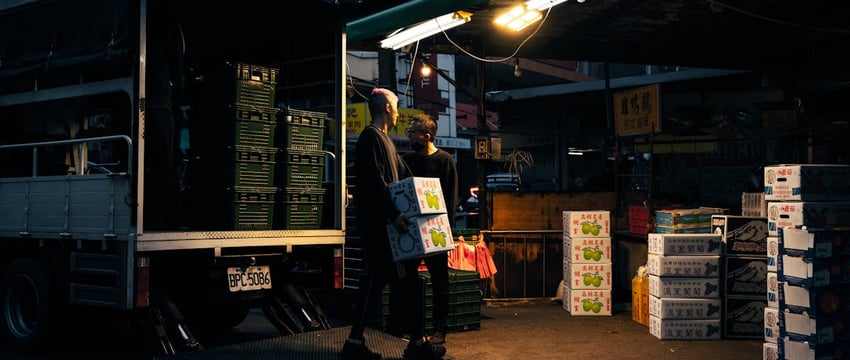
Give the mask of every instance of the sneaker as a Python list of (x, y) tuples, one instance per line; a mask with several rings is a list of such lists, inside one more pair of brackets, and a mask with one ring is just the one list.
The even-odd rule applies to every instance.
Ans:
[(441, 345), (445, 344), (446, 340), (446, 333), (442, 331), (436, 331), (431, 335), (429, 340), (431, 344), (436, 345)]
[(367, 348), (365, 344), (361, 343), (360, 344), (349, 341), (346, 341), (340, 354), (339, 358), (343, 360), (378, 360), (383, 359), (381, 355), (373, 352)]
[(403, 358), (409, 360), (440, 360), (446, 353), (446, 347), (439, 345), (435, 345), (428, 341), (411, 341), (408, 345), (403, 354)]

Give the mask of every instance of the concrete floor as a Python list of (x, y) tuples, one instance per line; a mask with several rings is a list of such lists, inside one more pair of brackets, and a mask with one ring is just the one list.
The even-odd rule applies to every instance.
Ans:
[(456, 360), (481, 360), (520, 359), (531, 360), (586, 359), (602, 360), (611, 359), (762, 359), (762, 339), (733, 340), (695, 340), (679, 341), (661, 340), (651, 335), (647, 327), (631, 320), (631, 312), (615, 312), (613, 316), (574, 316), (562, 309), (560, 301), (542, 300), (528, 301), (486, 302), (481, 309), (482, 317), (480, 329), (449, 334), (447, 341), (447, 357)]

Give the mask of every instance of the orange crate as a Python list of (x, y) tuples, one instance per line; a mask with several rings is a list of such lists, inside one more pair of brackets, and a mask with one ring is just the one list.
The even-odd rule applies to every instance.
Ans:
[(644, 206), (630, 206), (628, 209), (628, 213), (629, 229), (631, 233), (640, 234), (644, 235), (648, 233), (648, 226), (649, 214), (648, 209)]

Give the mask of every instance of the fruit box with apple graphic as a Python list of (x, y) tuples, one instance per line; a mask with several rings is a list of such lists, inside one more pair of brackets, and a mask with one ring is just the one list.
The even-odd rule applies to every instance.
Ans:
[(647, 269), (649, 274), (653, 275), (669, 277), (709, 277), (718, 278), (720, 273), (720, 256), (714, 255), (705, 255), (685, 256), (677, 255), (673, 256), (667, 255), (647, 254)]
[(447, 213), (446, 203), (442, 191), (441, 184), (439, 178), (431, 177), (409, 177), (388, 185), (388, 189), (395, 205), (397, 209), (408, 217), (413, 217), (421, 215), (436, 214), (442, 214)]
[(408, 231), (405, 233), (400, 233), (396, 228), (394, 224), (388, 224), (387, 229), (394, 261), (416, 258), (426, 257), (436, 253), (449, 251), (455, 248), (448, 215), (444, 214), (426, 215), (408, 218)]
[(612, 238), (608, 237), (600, 237), (588, 238), (584, 237), (576, 238), (572, 238), (564, 236), (565, 259), (569, 259), (573, 263), (611, 263)]
[(649, 294), (653, 296), (664, 298), (719, 298), (720, 294), (719, 278), (689, 278), (661, 277), (654, 275), (649, 275)]
[(648, 236), (648, 254), (673, 255), (721, 255), (721, 235), (717, 234), (670, 234), (650, 233)]
[(613, 276), (611, 263), (572, 263), (565, 259), (564, 262), (564, 282), (566, 286), (575, 289), (589, 289), (610, 290), (612, 287), (612, 282)]
[(564, 234), (572, 238), (583, 237), (611, 237), (611, 225), (610, 212), (605, 210), (595, 210), (593, 211), (563, 211), (563, 228)]
[(577, 289), (572, 289), (564, 286), (563, 291), (562, 307), (573, 316), (612, 316), (612, 307), (611, 290)]

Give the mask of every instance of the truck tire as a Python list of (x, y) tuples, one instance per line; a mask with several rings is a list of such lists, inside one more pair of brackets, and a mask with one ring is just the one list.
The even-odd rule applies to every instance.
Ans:
[(0, 285), (0, 333), (7, 343), (16, 349), (27, 350), (35, 348), (48, 340), (57, 324), (59, 307), (55, 303), (57, 297), (55, 285), (55, 281), (46, 265), (32, 257), (14, 260), (8, 267)]

